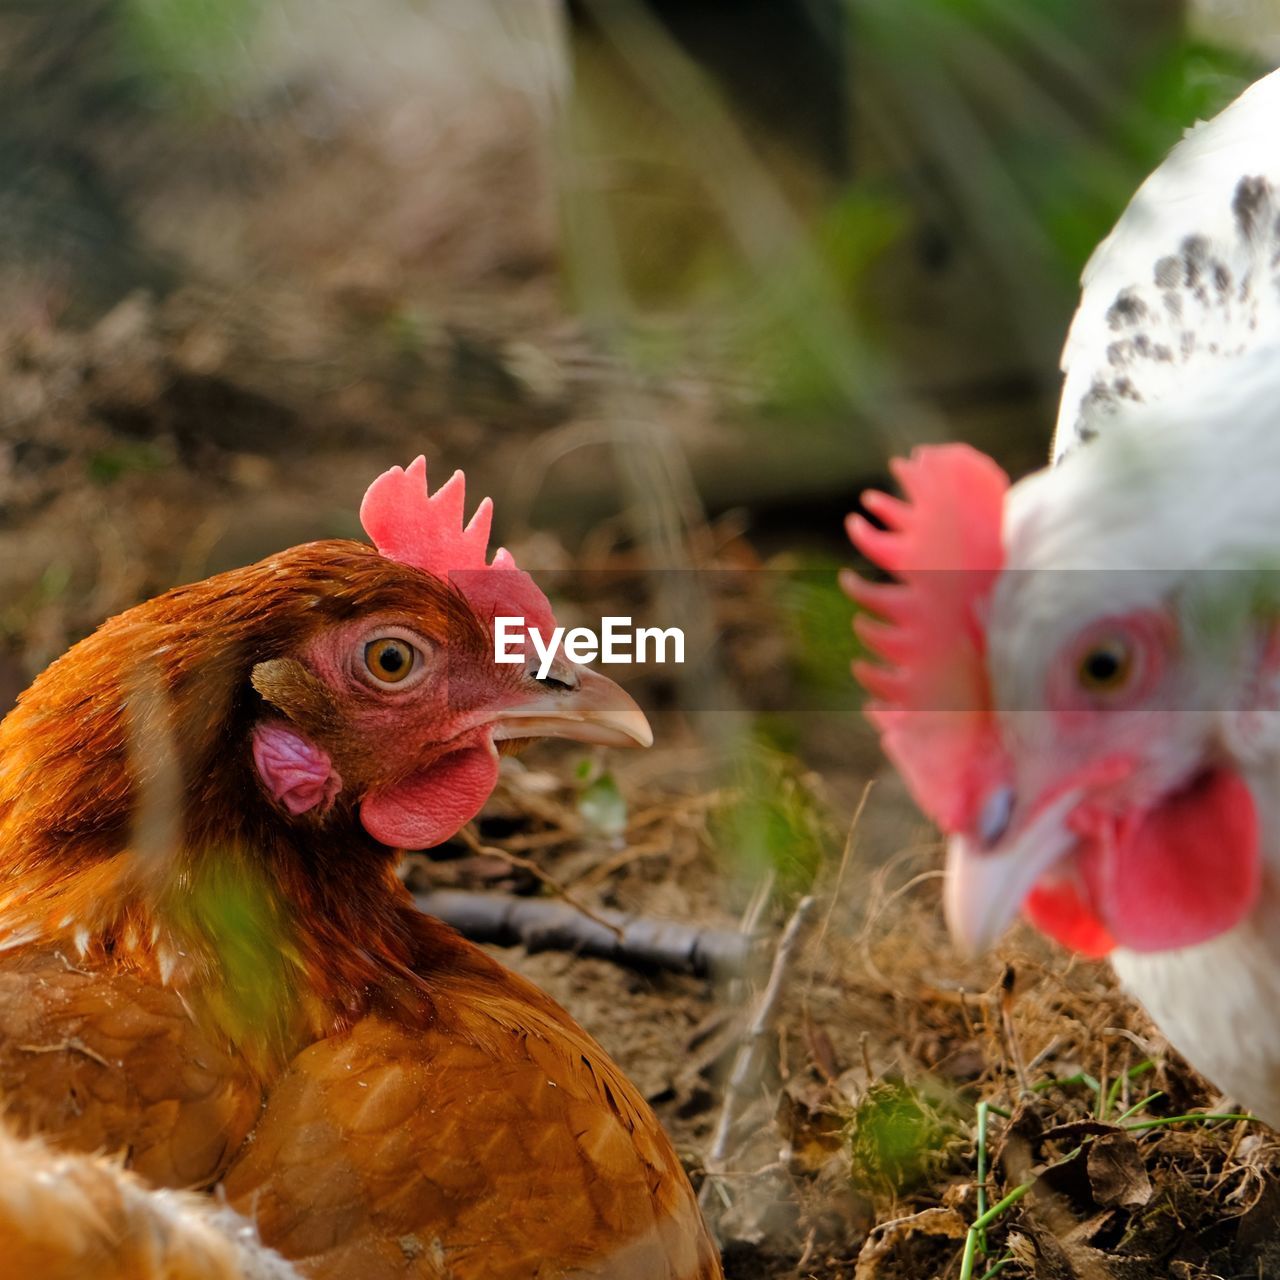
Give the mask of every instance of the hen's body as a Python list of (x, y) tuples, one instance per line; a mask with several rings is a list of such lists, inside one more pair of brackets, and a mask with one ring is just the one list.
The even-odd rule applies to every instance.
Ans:
[[(721, 1274), (686, 1177), (649, 1107), (593, 1040), (554, 1002), (414, 907), (394, 874), (395, 853), (368, 836), (343, 793), (331, 809), (286, 821), (255, 777), (249, 738), (270, 707), (256, 689), (262, 664), (283, 660), (315, 631), (351, 616), (408, 607), (417, 618), (453, 608), (447, 589), (356, 544), (313, 544), (246, 570), (177, 590), (113, 620), (44, 673), (0, 728), (0, 1090), (17, 1125), (74, 1150), (125, 1153), (132, 1168), (159, 1187), (224, 1187), (227, 1196), (304, 1275), (338, 1280), (420, 1277), (489, 1280), (591, 1276), (700, 1280)], [(324, 738), (344, 778), (377, 775), (379, 748), (325, 729), (334, 712), (300, 676), (270, 692), (290, 722)], [(456, 616), (445, 630), (454, 649), (484, 645), (483, 633)]]
[(275, 1069), (263, 1069), (191, 1018), (179, 990), (166, 987), (147, 958), (89, 957), (45, 947), (25, 949), (5, 964), (0, 1001), (0, 1079), (16, 1122), (75, 1150), (128, 1152), (132, 1167), (158, 1187), (207, 1187), (222, 1179), (230, 1204), (255, 1222), (263, 1238), (312, 1276), (377, 1277), (692, 1277), (717, 1275), (683, 1171), (648, 1107), (600, 1048), (553, 1002), (404, 904), (413, 976), (388, 974), (368, 991), (354, 1020), (334, 1009), (328, 1034), (299, 1037), (297, 1051)]

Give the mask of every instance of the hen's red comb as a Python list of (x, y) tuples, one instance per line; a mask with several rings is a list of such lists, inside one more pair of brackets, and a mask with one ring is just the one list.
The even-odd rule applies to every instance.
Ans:
[(486, 561), (493, 503), (486, 496), (464, 527), (465, 479), (460, 469), (433, 495), (429, 493), (425, 459), (420, 455), (407, 469), (393, 466), (368, 487), (360, 508), (360, 519), (366, 532), (382, 555), (454, 583), (481, 617), (518, 616), (547, 635), (556, 624), (548, 599), (503, 547), (497, 550), (491, 563)]
[(1002, 513), (1009, 478), (990, 458), (963, 444), (917, 448), (909, 459), (890, 464), (905, 498), (869, 491), (862, 504), (887, 527), (881, 530), (859, 515), (850, 515), (846, 525), (852, 544), (874, 564), (898, 578), (898, 584), (874, 583), (847, 570), (840, 578), (845, 591), (864, 611), (853, 620), (858, 638), (881, 663), (854, 662), (854, 676), (873, 697), (866, 714), (880, 732), (883, 746), (922, 808), (946, 831), (969, 830), (1001, 766), (985, 664), (984, 622), (979, 613), (1002, 566)]

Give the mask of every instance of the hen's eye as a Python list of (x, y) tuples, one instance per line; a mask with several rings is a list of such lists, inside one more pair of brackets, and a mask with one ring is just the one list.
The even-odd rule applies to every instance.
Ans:
[(1113, 692), (1122, 689), (1128, 684), (1133, 668), (1133, 657), (1130, 645), (1122, 638), (1116, 637), (1101, 642), (1091, 647), (1080, 660), (1078, 675), (1081, 686), (1090, 692), (1101, 693)]
[(369, 642), (365, 647), (364, 656), (367, 669), (374, 678), (383, 683), (396, 684), (405, 679), (414, 667), (416, 651), (408, 642), (395, 637), (383, 637)]

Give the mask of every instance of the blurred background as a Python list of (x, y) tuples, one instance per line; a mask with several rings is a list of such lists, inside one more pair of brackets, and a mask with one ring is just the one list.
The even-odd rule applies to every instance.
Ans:
[(1280, 60), (1280, 2), (1264, 0), (463, 0), (0, 0), (0, 707), (68, 644), (139, 598), (314, 537), (357, 535), (359, 496), (377, 472), (424, 452), (436, 480), (464, 467), (474, 497), (494, 496), (499, 534), (576, 622), (619, 610), (690, 635), (689, 664), (635, 672), (632, 691), (654, 715), (659, 746), (635, 760), (543, 753), (513, 765), (497, 800), (468, 838), (415, 865), (421, 883), (546, 893), (545, 883), (500, 855), (529, 856), (591, 903), (733, 929), (780, 923), (815, 885), (830, 903), (823, 930), (858, 940), (808, 972), (804, 1015), (788, 1015), (761, 1087), (721, 1126), (722, 1090), (750, 993), (563, 956), (505, 954), (564, 1000), (644, 1086), (697, 1170), (705, 1163), (753, 1170), (713, 1188), (735, 1275), (846, 1274), (871, 1225), (949, 1166), (953, 1091), (982, 1076), (982, 1034), (954, 1009), (908, 1010), (884, 955), (917, 968), (937, 900), (864, 919), (868, 901), (930, 876), (937, 850), (893, 779), (884, 778), (861, 813), (852, 857), (844, 835), (880, 764), (846, 673), (854, 645), (833, 569), (849, 557), (840, 522), (892, 455), (926, 439), (966, 438), (1021, 474), (1044, 460), (1059, 387), (1057, 360), (1085, 260), (1146, 174), (1182, 132)]

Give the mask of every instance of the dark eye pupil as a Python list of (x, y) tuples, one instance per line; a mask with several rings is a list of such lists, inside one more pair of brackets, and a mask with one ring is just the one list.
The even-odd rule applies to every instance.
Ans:
[(367, 669), (376, 679), (385, 684), (398, 684), (410, 675), (415, 661), (416, 651), (412, 646), (400, 640), (386, 637), (368, 643), (364, 651), (364, 662)]
[(1108, 682), (1116, 676), (1120, 669), (1120, 661), (1114, 653), (1107, 651), (1099, 651), (1090, 655), (1086, 661), (1086, 671), (1089, 677), (1096, 682), (1103, 683)]

